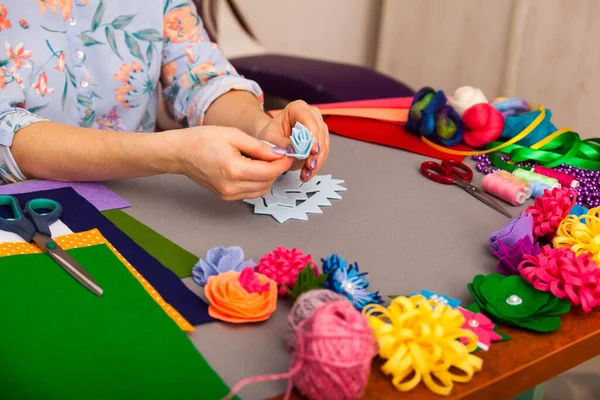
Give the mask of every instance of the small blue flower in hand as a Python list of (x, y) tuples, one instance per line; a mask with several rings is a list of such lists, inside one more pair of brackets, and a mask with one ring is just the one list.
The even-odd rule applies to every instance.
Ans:
[(204, 286), (210, 277), (222, 273), (233, 270), (240, 272), (246, 267), (254, 267), (256, 264), (252, 259), (244, 261), (244, 253), (242, 248), (238, 246), (230, 247), (216, 247), (207, 251), (206, 260), (200, 259), (193, 269), (193, 278), (197, 284)]
[(310, 131), (304, 126), (300, 123), (298, 121), (292, 129), (291, 141), (296, 155), (296, 158), (301, 159), (306, 159), (309, 155), (315, 141)]

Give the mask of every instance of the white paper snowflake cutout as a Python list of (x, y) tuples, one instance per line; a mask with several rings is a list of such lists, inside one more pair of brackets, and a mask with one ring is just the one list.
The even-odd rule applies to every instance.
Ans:
[(322, 214), (321, 206), (331, 206), (329, 199), (341, 199), (339, 192), (348, 190), (340, 184), (345, 182), (342, 180), (331, 179), (331, 175), (317, 175), (310, 181), (304, 184), (300, 179), (300, 171), (293, 171), (287, 173), (276, 180), (269, 193), (265, 196), (253, 199), (243, 200), (247, 203), (254, 205), (254, 212), (257, 214), (272, 215), (278, 222), (282, 223), (290, 219), (307, 220), (309, 214)]

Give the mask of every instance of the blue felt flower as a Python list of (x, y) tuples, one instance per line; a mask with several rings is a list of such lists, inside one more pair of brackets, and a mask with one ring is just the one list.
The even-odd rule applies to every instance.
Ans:
[(193, 269), (193, 277), (196, 283), (202, 286), (206, 285), (209, 278), (215, 275), (232, 270), (240, 272), (246, 267), (253, 267), (257, 264), (252, 260), (244, 260), (244, 253), (242, 248), (238, 246), (233, 246), (224, 248), (220, 247), (216, 247), (207, 251), (206, 260), (200, 259)]
[(298, 121), (292, 129), (291, 142), (298, 159), (306, 159), (309, 155), (314, 143), (314, 139), (310, 131), (304, 126), (300, 123)]
[(347, 297), (360, 312), (366, 305), (375, 303), (380, 304), (383, 302), (378, 292), (371, 292), (366, 290), (369, 285), (369, 281), (365, 278), (366, 272), (360, 273), (359, 268), (357, 263), (347, 265), (347, 262), (336, 254), (334, 254), (326, 259), (322, 259), (322, 265), (323, 273), (329, 274), (325, 287)]
[(422, 295), (427, 299), (436, 301), (438, 303), (448, 305), (452, 308), (457, 308), (460, 304), (460, 300), (452, 298), (451, 297), (426, 290), (421, 290), (420, 293)]

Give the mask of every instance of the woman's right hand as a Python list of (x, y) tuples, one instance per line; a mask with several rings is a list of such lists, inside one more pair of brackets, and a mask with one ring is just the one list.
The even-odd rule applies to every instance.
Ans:
[(293, 159), (285, 156), (285, 149), (274, 148), (249, 135), (239, 129), (213, 126), (204, 126), (172, 131), (164, 133), (172, 135), (174, 156), (177, 160), (177, 172), (184, 174), (197, 183), (217, 194), (222, 199), (228, 201), (255, 198), (267, 194), (275, 179), (291, 167)]

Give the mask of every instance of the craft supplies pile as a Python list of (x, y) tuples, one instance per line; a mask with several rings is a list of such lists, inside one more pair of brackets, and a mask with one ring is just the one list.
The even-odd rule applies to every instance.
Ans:
[[(320, 106), (331, 132), (356, 139), (398, 147), (444, 161), (421, 169), (438, 174), (433, 180), (454, 184), (460, 178), (464, 189), (506, 216), (504, 205), (519, 205), (531, 196), (530, 205), (489, 237), (490, 254), (497, 258), (497, 268), (464, 283), (473, 300), (463, 305), (457, 299), (424, 289), (410, 293), (380, 295), (370, 284), (366, 270), (336, 254), (334, 249), (319, 259), (296, 248), (277, 247), (255, 261), (246, 257), (243, 248), (229, 245), (208, 250), (200, 259), (120, 210), (130, 205), (100, 184), (71, 184), (42, 181), (0, 186), (0, 206), (0, 293), (4, 328), (0, 334), (0, 389), (8, 399), (75, 398), (106, 399), (117, 393), (128, 398), (197, 398), (199, 386), (205, 399), (233, 398), (245, 385), (279, 379), (288, 380), (287, 398), (293, 389), (309, 399), (358, 399), (365, 393), (374, 357), (382, 359), (381, 369), (398, 391), (407, 392), (419, 387), (440, 395), (450, 395), (456, 385), (466, 385), (486, 366), (477, 353), (511, 339), (502, 332), (502, 325), (548, 334), (560, 328), (562, 315), (574, 310), (585, 315), (600, 305), (600, 140), (583, 140), (569, 129), (555, 129), (549, 110), (521, 99), (501, 98), (488, 102), (482, 91), (465, 86), (452, 96), (424, 87), (414, 98), (377, 100)], [(291, 362), (288, 370), (275, 375), (248, 377), (230, 389), (199, 353), (186, 334), (203, 323), (256, 324), (269, 319), (282, 301), (294, 304), (281, 331)], [(289, 172), (278, 179), (267, 196), (248, 200), (256, 213), (272, 215), (279, 223), (294, 219), (304, 220), (344, 192), (343, 181), (322, 175), (302, 184), (297, 172)], [(295, 126), (292, 140), (295, 158), (307, 157), (315, 141), (303, 126)], [(460, 161), (468, 155), (475, 157), (476, 169), (485, 174), (482, 193), (470, 183), (474, 171)], [(180, 280), (190, 276), (203, 289), (206, 303)]]

